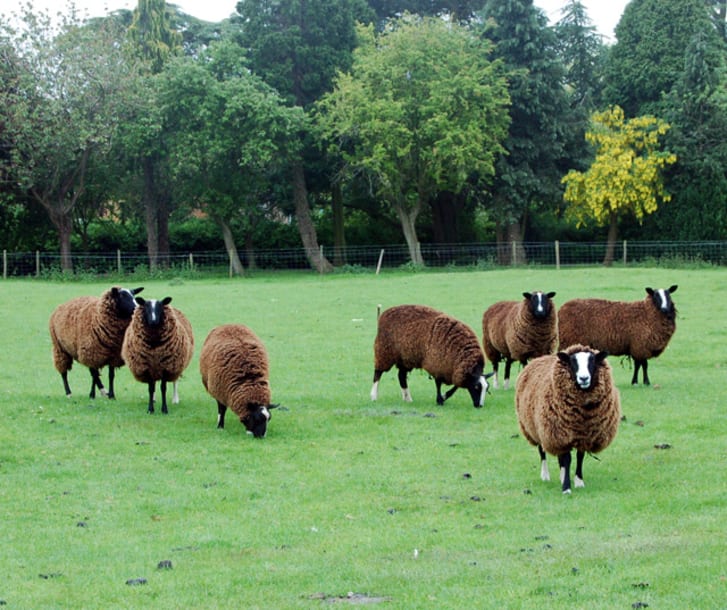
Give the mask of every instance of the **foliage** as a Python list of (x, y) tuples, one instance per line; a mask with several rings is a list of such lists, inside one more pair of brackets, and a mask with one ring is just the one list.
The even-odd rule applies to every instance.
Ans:
[(440, 190), (460, 191), (474, 174), (485, 181), (493, 175), (495, 156), (502, 151), (501, 143), (507, 126), (506, 108), (509, 100), (500, 67), (488, 59), (489, 44), (470, 35), (467, 30), (439, 19), (407, 16), (390, 23), (378, 37), (372, 27), (360, 28), (360, 46), (354, 53), (354, 63), (350, 73), (339, 73), (334, 91), (323, 98), (318, 106), (317, 121), (324, 135), (340, 152), (352, 173), (363, 172), (372, 182), (378, 195), (398, 213), (414, 264), (421, 264), (414, 223), (424, 204)]
[(568, 213), (574, 217), (580, 225), (592, 219), (599, 225), (609, 224), (616, 217), (632, 214), (640, 221), (647, 214), (655, 212), (660, 201), (669, 201), (671, 197), (664, 188), (661, 172), (677, 160), (673, 153), (659, 150), (660, 139), (669, 129), (669, 124), (652, 116), (646, 116), (625, 120), (623, 110), (616, 105), (603, 112), (594, 112), (592, 129), (585, 134), (587, 139), (596, 149), (595, 159), (586, 172), (571, 171), (562, 179), (566, 186), (564, 198), (569, 204)]
[[(280, 609), (346, 607), (385, 597), (385, 602), (364, 607), (429, 609), (498, 607), (546, 610), (648, 607), (663, 610), (722, 607), (724, 598), (724, 514), (727, 469), (704, 467), (723, 457), (727, 423), (721, 413), (726, 363), (723, 296), (725, 269), (523, 269), (460, 273), (302, 274), (277, 274), (238, 280), (144, 279), (149, 298), (168, 296), (189, 316), (199, 345), (213, 326), (235, 320), (249, 325), (264, 341), (270, 356), (273, 399), (277, 404), (265, 440), (252, 439), (232, 417), (223, 431), (215, 428), (217, 407), (200, 383), (197, 355), (180, 382), (181, 402), (165, 417), (145, 414), (146, 389), (123, 367), (116, 376), (117, 400), (88, 399), (89, 372), (78, 365), (69, 374), (74, 396), (68, 400), (50, 358), (47, 319), (55, 305), (81, 294), (101, 294), (112, 282), (5, 281), (0, 292), (0, 333), (11, 350), (3, 363), (3, 424), (0, 428), (0, 460), (4, 588), (0, 596), (9, 608), (219, 608), (231, 606)], [(423, 372), (409, 375), (414, 403), (402, 402), (394, 370), (384, 375), (377, 403), (369, 400), (377, 303), (422, 302), (445, 310), (476, 329), (487, 304), (519, 296), (524, 284), (557, 290), (559, 302), (581, 295), (633, 300), (643, 296), (643, 287), (679, 283), (677, 330), (668, 349), (651, 364), (653, 387), (631, 387), (629, 366), (615, 357), (611, 361), (626, 417), (612, 446), (585, 464), (585, 487), (564, 498), (556, 481), (540, 482), (538, 452), (519, 435), (511, 391), (491, 391), (483, 409), (474, 409), (461, 389), (441, 408), (434, 403), (434, 382)], [(475, 287), (487, 287), (483, 299), (466, 298)]]
[(138, 0), (138, 4), (133, 13), (133, 19), (128, 31), (132, 52), (139, 55), (142, 59), (148, 63), (152, 73), (159, 73), (169, 59), (181, 51), (182, 37), (180, 33), (172, 29), (165, 0)]

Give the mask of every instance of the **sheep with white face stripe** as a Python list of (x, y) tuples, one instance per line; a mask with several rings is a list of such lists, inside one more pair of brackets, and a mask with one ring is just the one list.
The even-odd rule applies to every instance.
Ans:
[[(403, 399), (408, 402), (412, 400), (407, 383), (408, 372), (416, 368), (424, 369), (434, 378), (436, 386), (436, 403), (441, 406), (459, 388), (466, 388), (469, 392), (475, 407), (482, 408), (489, 385), (487, 379), (490, 375), (483, 375), (485, 359), (477, 337), (470, 327), (446, 314), (426, 306), (418, 305), (400, 305), (386, 310), (379, 316), (377, 333), (374, 345), (374, 369), (373, 386), (369, 395), (373, 401), (378, 398), (378, 385), (382, 374), (396, 365)], [(443, 396), (441, 390), (442, 383), (453, 386)]]
[(575, 299), (568, 301), (561, 306), (558, 314), (560, 347), (577, 343), (586, 344), (596, 349), (604, 350), (615, 356), (628, 356), (634, 359), (633, 385), (638, 384), (638, 369), (643, 368), (643, 385), (649, 385), (648, 368), (648, 359), (657, 357), (664, 351), (676, 329), (676, 311), (671, 295), (678, 289), (676, 284), (667, 289), (645, 288), (647, 295), (642, 301), (627, 302), (598, 299)]
[(227, 408), (231, 409), (254, 437), (261, 438), (265, 436), (270, 418), (270, 412), (276, 405), (270, 404), (271, 392), (269, 381), (269, 368), (267, 352), (262, 342), (250, 328), (239, 324), (228, 324), (214, 328), (208, 335), (202, 347), (200, 355), (200, 371), (204, 387), (217, 402), (218, 408), (218, 428), (224, 428), (224, 419)]
[(611, 368), (606, 359), (608, 353), (577, 344), (555, 354), (534, 359), (525, 368), (517, 380), (515, 404), (520, 428), (527, 441), (537, 447), (541, 462), (541, 480), (550, 481), (546, 458), (546, 453), (558, 456), (563, 494), (571, 492), (570, 466), (572, 449), (576, 449), (575, 487), (584, 487), (583, 460), (586, 452), (597, 453), (608, 447), (616, 436), (621, 417), (620, 398), (612, 377)]
[(484, 312), (482, 320), (483, 338), (483, 347), (486, 358), (492, 362), (494, 375), (493, 386), (498, 389), (498, 370), (500, 361), (505, 359), (504, 389), (508, 389), (512, 362), (517, 361), (524, 367), (530, 359), (553, 353), (557, 347), (558, 340), (557, 317), (556, 309), (552, 300), (556, 292), (523, 292), (523, 301), (501, 301), (492, 305)]

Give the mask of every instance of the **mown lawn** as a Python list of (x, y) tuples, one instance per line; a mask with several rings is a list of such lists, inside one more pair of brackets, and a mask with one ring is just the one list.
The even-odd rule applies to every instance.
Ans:
[[(4, 346), (0, 376), (0, 511), (0, 601), (9, 608), (318, 608), (335, 602), (397, 608), (721, 608), (727, 598), (725, 523), (727, 516), (727, 413), (724, 390), (727, 370), (727, 269), (547, 269), (527, 268), (513, 270), (342, 275), (263, 275), (242, 279), (128, 281), (129, 288), (144, 284), (146, 298), (168, 297), (189, 316), (195, 331), (195, 356), (180, 385), (181, 402), (167, 416), (146, 414), (146, 389), (123, 368), (116, 377), (117, 400), (89, 399), (90, 375), (78, 364), (69, 375), (74, 397), (67, 399), (51, 360), (47, 322), (54, 305), (80, 294), (101, 294), (111, 283), (6, 280), (0, 283), (0, 330)], [(554, 290), (556, 306), (577, 295), (641, 300), (645, 286), (666, 287), (676, 283), (677, 331), (667, 351), (650, 365), (651, 387), (630, 387), (630, 362), (612, 358), (626, 418), (612, 447), (585, 463), (586, 488), (563, 497), (557, 482), (540, 482), (537, 452), (518, 433), (513, 390), (492, 391), (483, 409), (474, 409), (466, 392), (457, 392), (444, 407), (436, 407), (434, 383), (421, 371), (409, 376), (414, 403), (402, 403), (394, 370), (383, 376), (377, 403), (370, 400), (377, 304), (423, 303), (442, 309), (471, 325), (480, 337), (482, 311), (496, 300), (519, 298), (523, 290)], [(198, 371), (198, 350), (211, 327), (228, 322), (246, 323), (264, 340), (270, 354), (273, 401), (279, 403), (264, 440), (252, 439), (230, 413), (225, 431), (216, 429), (216, 404), (204, 391)]]

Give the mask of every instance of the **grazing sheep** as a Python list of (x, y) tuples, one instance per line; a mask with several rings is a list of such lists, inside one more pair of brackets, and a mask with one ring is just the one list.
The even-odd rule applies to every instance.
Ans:
[[(483, 375), (485, 362), (483, 353), (476, 335), (467, 325), (437, 310), (422, 305), (400, 305), (382, 312), (378, 320), (378, 330), (374, 345), (375, 362), (373, 384), (370, 395), (372, 400), (377, 400), (378, 386), (381, 375), (396, 364), (403, 400), (412, 401), (407, 384), (407, 375), (413, 368), (423, 368), (435, 379), (437, 404), (441, 405), (460, 387), (469, 390), (475, 407), (482, 407), (488, 387), (487, 377), (492, 375)], [(441, 391), (442, 383), (453, 386), (443, 397)]]
[(137, 296), (136, 301), (139, 306), (135, 311), (123, 341), (122, 356), (133, 375), (138, 381), (148, 384), (149, 395), (148, 412), (154, 413), (154, 397), (156, 381), (161, 381), (162, 413), (167, 414), (166, 385), (168, 381), (174, 382), (174, 391), (173, 402), (178, 404), (179, 400), (176, 382), (190, 362), (193, 354), (194, 342), (192, 328), (188, 320), (181, 311), (169, 305), (172, 297), (167, 297), (162, 300), (146, 300)]
[(555, 354), (534, 359), (525, 367), (516, 383), (516, 410), (521, 431), (531, 444), (537, 446), (541, 461), (541, 480), (550, 481), (545, 452), (558, 456), (563, 494), (571, 492), (570, 472), (571, 452), (575, 448), (577, 457), (575, 476), (575, 487), (584, 487), (582, 466), (585, 452), (596, 453), (606, 448), (616, 436), (621, 415), (619, 394), (613, 382), (610, 365), (606, 361), (607, 353), (577, 344)]
[(650, 385), (647, 371), (648, 359), (659, 356), (667, 346), (676, 328), (676, 311), (670, 295), (678, 289), (676, 284), (669, 288), (654, 290), (646, 288), (647, 295), (643, 301), (627, 302), (599, 299), (573, 299), (563, 304), (559, 310), (559, 339), (561, 348), (577, 343), (585, 344), (597, 349), (604, 350), (615, 356), (627, 355), (635, 362), (632, 384), (637, 385), (639, 368), (643, 368), (643, 385)]
[(224, 417), (228, 407), (239, 417), (240, 421), (254, 437), (264, 437), (270, 417), (270, 410), (277, 405), (270, 405), (271, 393), (269, 382), (269, 369), (267, 352), (261, 340), (245, 325), (229, 324), (216, 327), (208, 334), (200, 353), (200, 369), (203, 385), (210, 395), (218, 402), (218, 428), (224, 428)]
[[(115, 368), (123, 366), (124, 362), (121, 355), (122, 342), (136, 305), (133, 297), (144, 289), (138, 288), (131, 290), (114, 286), (99, 296), (81, 296), (59, 305), (51, 314), (49, 322), (53, 359), (55, 368), (61, 375), (66, 396), (70, 397), (72, 393), (68, 381), (68, 372), (72, 367), (74, 360), (89, 368), (92, 379), (92, 383), (89, 397), (94, 399), (96, 388), (110, 399), (115, 398), (114, 385)], [(109, 389), (107, 393), (101, 380), (100, 371), (104, 366), (108, 366)]]
[(494, 375), (493, 386), (498, 389), (498, 369), (500, 360), (505, 359), (504, 389), (508, 389), (512, 362), (519, 361), (524, 367), (529, 359), (552, 353), (556, 350), (558, 341), (557, 326), (557, 315), (552, 300), (556, 293), (552, 292), (544, 293), (539, 291), (534, 293), (524, 292), (522, 301), (501, 301), (492, 305), (484, 312), (482, 320), (483, 338), (483, 346), (486, 359), (492, 362)]

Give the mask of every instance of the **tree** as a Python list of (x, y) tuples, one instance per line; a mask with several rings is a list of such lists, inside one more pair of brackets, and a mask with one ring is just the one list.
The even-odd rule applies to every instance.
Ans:
[(233, 272), (242, 275), (243, 269), (233, 236), (232, 223), (237, 218), (243, 223), (249, 248), (247, 260), (252, 260), (251, 236), (256, 222), (268, 211), (262, 204), (275, 170), (286, 163), (293, 153), (297, 153), (295, 136), (303, 120), (302, 109), (286, 106), (278, 94), (247, 70), (241, 61), (239, 45), (221, 42), (212, 44), (198, 59), (182, 58), (169, 63), (161, 76), (159, 103), (169, 144), (170, 166), (176, 189), (210, 215), (220, 228)]
[(107, 154), (123, 117), (123, 107), (132, 70), (120, 48), (121, 35), (112, 22), (83, 25), (73, 12), (63, 17), (55, 27), (47, 13), (33, 14), (31, 6), (22, 13), (23, 24), (20, 31), (14, 31), (4, 24), (4, 37), (16, 47), (12, 71), (13, 87), (0, 87), (0, 113), (12, 145), (9, 170), (13, 177), (45, 210), (58, 233), (61, 269), (72, 272), (71, 239), (75, 207), (85, 191), (89, 165), (93, 156)]
[[(138, 122), (129, 126), (129, 133), (135, 132), (135, 137), (128, 140), (138, 146), (137, 153), (141, 155), (141, 162), (143, 175), (142, 188), (142, 197), (147, 235), (147, 246), (150, 268), (154, 269), (158, 266), (160, 255), (163, 259), (169, 252), (168, 222), (169, 210), (169, 185), (165, 184), (161, 167), (164, 152), (159, 148), (160, 141), (158, 129), (147, 129), (154, 123), (149, 119), (155, 115), (154, 109), (148, 106), (140, 108), (136, 118)], [(132, 55), (141, 58), (147, 66), (147, 86), (152, 90), (154, 85), (153, 75), (158, 74), (169, 59), (181, 52), (182, 36), (172, 29), (165, 0), (139, 0), (138, 7), (134, 10), (132, 22), (128, 30), (128, 38)], [(138, 98), (142, 103), (145, 98)]]
[[(282, 95), (290, 104), (299, 106), (306, 110), (332, 86), (332, 81), (338, 69), (347, 69), (351, 61), (351, 53), (355, 45), (355, 22), (370, 19), (370, 11), (362, 0), (281, 0), (273, 3), (268, 0), (241, 0), (236, 4), (242, 23), (240, 41), (247, 52), (252, 70)], [(319, 162), (318, 158), (309, 159), (302, 156), (291, 164), (289, 172), (292, 199), (301, 239), (311, 266), (321, 272), (332, 270), (332, 265), (321, 253), (310, 207), (307, 177), (311, 164)], [(302, 150), (310, 152), (315, 150), (314, 143), (309, 141), (307, 132), (303, 131), (299, 135)]]
[(646, 114), (662, 115), (661, 101), (664, 95), (669, 93), (681, 77), (684, 70), (684, 54), (696, 34), (714, 28), (705, 0), (633, 0), (627, 4), (622, 17), (615, 30), (617, 41), (610, 49), (604, 70), (605, 85), (604, 98), (607, 103), (620, 105), (628, 117)]
[(623, 110), (616, 105), (603, 112), (595, 112), (592, 118), (593, 127), (586, 135), (587, 140), (596, 147), (595, 159), (586, 173), (572, 170), (562, 179), (566, 186), (564, 198), (569, 204), (567, 212), (580, 226), (591, 219), (599, 226), (609, 225), (608, 240), (604, 264), (609, 265), (613, 262), (614, 248), (617, 236), (619, 219), (626, 215), (634, 215), (638, 221), (642, 221), (645, 215), (655, 212), (660, 202), (671, 200), (665, 189), (661, 172), (676, 161), (676, 156), (670, 152), (659, 150), (660, 139), (669, 129), (669, 124), (652, 116), (643, 116), (625, 120)]
[(378, 195), (397, 213), (413, 264), (423, 264), (416, 228), (416, 220), (424, 205), (441, 190), (460, 191), (474, 174), (485, 180), (493, 175), (495, 156), (503, 151), (501, 143), (506, 134), (508, 97), (505, 79), (498, 64), (487, 59), (492, 46), (462, 27), (440, 19), (406, 16), (390, 23), (378, 37), (371, 26), (359, 29), (361, 43), (354, 53), (351, 72), (338, 74), (334, 91), (324, 97), (319, 104), (317, 118), (323, 132), (340, 150), (351, 172), (365, 172)]
[[(506, 151), (497, 158), (496, 175), (491, 191), (491, 216), (496, 220), (497, 243), (522, 243), (529, 213), (535, 208), (555, 204), (562, 198), (560, 179), (569, 163), (568, 146), (580, 121), (572, 113), (566, 92), (563, 86), (564, 68), (556, 54), (556, 40), (544, 14), (533, 6), (532, 0), (487, 0), (483, 10), (483, 34), (495, 43), (494, 57), (501, 59), (508, 73), (509, 89), (511, 99), (509, 132), (504, 144)], [(520, 247), (515, 249), (513, 263), (524, 262), (524, 250)], [(513, 252), (510, 247), (502, 252)]]

